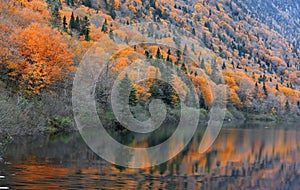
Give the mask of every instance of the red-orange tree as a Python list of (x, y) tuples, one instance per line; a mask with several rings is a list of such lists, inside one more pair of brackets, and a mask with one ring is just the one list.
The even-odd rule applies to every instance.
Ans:
[(16, 48), (17, 59), (8, 63), (8, 68), (12, 70), (10, 74), (11, 77), (19, 82), (21, 89), (28, 94), (39, 94), (41, 90), (49, 86), (58, 80), (62, 80), (64, 76), (74, 69), (73, 64), (73, 53), (69, 49), (67, 44), (59, 32), (48, 27), (37, 23), (33, 23), (23, 30), (19, 29), (10, 37)]

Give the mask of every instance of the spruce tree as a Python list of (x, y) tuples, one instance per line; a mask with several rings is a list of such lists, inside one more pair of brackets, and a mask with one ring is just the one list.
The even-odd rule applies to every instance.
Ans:
[(201, 60), (200, 68), (204, 70), (205, 70), (205, 66), (204, 59)]
[(222, 70), (226, 69), (226, 65), (224, 61), (223, 63), (222, 68)]
[(111, 0), (110, 8), (109, 13), (113, 20), (114, 19), (116, 18), (115, 5), (115, 0)]
[(150, 58), (150, 54), (148, 50), (145, 50), (145, 55), (148, 60)]
[(288, 100), (286, 100), (285, 106), (285, 110), (288, 111), (290, 110), (290, 105)]
[(168, 62), (172, 62), (172, 58), (171, 60), (170, 55), (167, 55), (166, 61)]
[(192, 33), (195, 37), (196, 33), (195, 28), (192, 29)]
[(162, 59), (162, 55), (160, 51), (160, 47), (159, 49), (158, 47), (156, 55), (156, 59)]
[(66, 16), (64, 16), (63, 19), (63, 28), (66, 33), (67, 31), (67, 27)]
[(171, 51), (172, 50), (168, 49), (167, 54), (170, 55), (171, 55)]
[(74, 28), (79, 31), (80, 31), (81, 25), (81, 19), (77, 16), (75, 20)]
[(102, 30), (101, 31), (105, 33), (109, 32), (108, 31), (108, 24), (106, 19), (105, 18), (104, 24), (102, 26)]
[(165, 82), (161, 85), (161, 87), (163, 91), (163, 96), (162, 100), (168, 105), (172, 106), (176, 106), (173, 100), (174, 100), (174, 96), (175, 97), (179, 98), (178, 97), (175, 91), (171, 85)]
[(276, 84), (276, 90), (279, 91), (279, 86), (280, 85)]
[(59, 9), (56, 5), (53, 13), (54, 19), (54, 23), (56, 24), (53, 24), (57, 27), (60, 27), (61, 25), (61, 17), (59, 11)]
[(123, 100), (121, 100), (125, 102), (125, 98), (129, 98), (129, 105), (134, 106), (137, 104), (137, 99), (136, 92), (134, 88), (130, 79), (129, 78), (127, 73), (126, 73), (124, 78), (120, 81), (119, 90), (120, 95), (121, 95), (127, 94), (125, 93), (129, 91), (127, 90), (130, 90), (129, 97), (124, 97), (122, 96)]
[(187, 74), (187, 69), (184, 63), (182, 63), (181, 68), (182, 71), (186, 74)]
[(266, 96), (268, 96), (268, 92), (264, 81), (263, 84), (263, 89)]
[(162, 96), (159, 86), (159, 81), (156, 79), (155, 78), (149, 90), (150, 95), (151, 93), (151, 98), (158, 99), (162, 98)]
[(73, 11), (70, 18), (69, 27), (70, 29), (74, 29), (75, 27), (75, 19)]
[(183, 52), (184, 53), (182, 54), (186, 56), (188, 53), (187, 45), (185, 44)]
[(90, 25), (90, 24), (87, 16), (85, 16), (83, 21), (82, 23), (81, 30), (81, 34), (84, 35), (86, 41), (89, 41), (90, 39), (90, 35), (89, 37), (90, 31), (89, 27)]

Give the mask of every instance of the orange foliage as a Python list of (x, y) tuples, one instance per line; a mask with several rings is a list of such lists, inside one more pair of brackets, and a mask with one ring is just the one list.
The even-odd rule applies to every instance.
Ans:
[(144, 86), (147, 86), (145, 85), (140, 85), (138, 84), (134, 86), (134, 88), (136, 92), (137, 99), (141, 102), (147, 102), (147, 101), (151, 95), (152, 94), (148, 93), (149, 88)]
[(120, 58), (119, 59), (118, 57), (117, 62), (113, 69), (114, 72), (122, 71), (125, 67), (129, 65), (130, 61), (126, 58), (122, 57)]
[(235, 81), (234, 78), (227, 76), (224, 77), (225, 82), (228, 86), (230, 88), (236, 91), (238, 88), (238, 86), (237, 86)]
[(56, 80), (60, 80), (70, 71), (74, 69), (72, 65), (73, 63), (73, 53), (69, 51), (68, 45), (64, 41), (64, 40), (58, 31), (53, 31), (50, 27), (35, 23), (33, 23), (23, 30), (20, 29), (14, 32), (11, 38), (17, 48), (16, 51), (22, 59), (16, 60), (8, 64), (8, 68), (12, 69), (10, 75), (21, 82), (21, 88), (30, 94), (39, 94), (40, 90), (55, 82)]
[(229, 92), (229, 97), (232, 102), (233, 103), (237, 105), (241, 105), (241, 103), (240, 99), (237, 94), (233, 89), (230, 89)]
[(196, 76), (197, 77), (193, 77), (193, 82), (196, 88), (202, 92), (205, 102), (207, 106), (211, 106), (214, 100), (213, 95), (212, 89), (208, 82), (204, 77)]

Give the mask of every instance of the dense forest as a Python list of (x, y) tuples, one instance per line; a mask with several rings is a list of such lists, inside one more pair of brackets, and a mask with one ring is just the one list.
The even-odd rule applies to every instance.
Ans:
[[(72, 114), (71, 95), (73, 78), (77, 68), (87, 51), (100, 39), (106, 39), (106, 46), (111, 48), (121, 43), (127, 46), (115, 56), (108, 69), (109, 77), (99, 79), (96, 96), (102, 110), (109, 99), (107, 86), (110, 86), (116, 76), (127, 66), (140, 61), (141, 67), (148, 76), (162, 77), (166, 68), (176, 68), (191, 80), (197, 93), (201, 113), (206, 114), (212, 106), (216, 95), (213, 89), (216, 84), (222, 82), (227, 85), (227, 119), (256, 119), (272, 121), (287, 119), (293, 120), (299, 118), (300, 110), (300, 50), (298, 38), (299, 15), (295, 12), (293, 2), (286, 3), (282, 7), (282, 1), (272, 0), (272, 7), (266, 5), (264, 1), (218, 0), (209, 1), (205, 0), (87, 0), (0, 0), (0, 112), (0, 128), (18, 133), (31, 133), (36, 131), (63, 130), (72, 124)], [(132, 70), (130, 74), (122, 76), (121, 85), (125, 88), (131, 88), (129, 104), (136, 109), (146, 108), (152, 98), (161, 98), (169, 107), (178, 107), (181, 98), (184, 102), (192, 91), (186, 86), (184, 76), (174, 74), (167, 82), (176, 86), (177, 93), (166, 83), (153, 79), (136, 83), (139, 70)], [(176, 49), (152, 44), (129, 46), (130, 42), (143, 36), (154, 37), (160, 44), (173, 43)], [(129, 26), (137, 26), (144, 22), (151, 23), (137, 29), (136, 33), (125, 32), (120, 29)], [(174, 33), (171, 26), (184, 29), (178, 34)], [(148, 67), (142, 65), (144, 59), (151, 63)], [(109, 50), (98, 48), (99, 55)], [(222, 73), (222, 80), (218, 78), (216, 72)], [(178, 40), (177, 36), (182, 36), (185, 40)], [(188, 40), (194, 42), (187, 45)], [(144, 58), (138, 57), (143, 54)]]

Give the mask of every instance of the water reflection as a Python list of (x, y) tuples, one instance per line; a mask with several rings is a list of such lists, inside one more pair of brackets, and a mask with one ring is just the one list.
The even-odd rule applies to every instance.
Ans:
[[(198, 150), (202, 134), (200, 129), (189, 145), (182, 153), (166, 163), (155, 167), (137, 170), (111, 165), (94, 154), (85, 144), (78, 134), (67, 136), (59, 136), (49, 139), (38, 137), (30, 139), (17, 139), (14, 143), (10, 144), (4, 156), (5, 160), (12, 164), (0, 164), (0, 175), (6, 178), (0, 180), (0, 187), (7, 186), (13, 189), (76, 189), (80, 188), (93, 189), (214, 189), (298, 189), (300, 168), (299, 164), (300, 158), (297, 141), (298, 132), (294, 129), (238, 129), (223, 129), (212, 148), (204, 154), (200, 154)], [(152, 142), (131, 139), (129, 144), (135, 145), (139, 144), (145, 146)], [(118, 159), (122, 159), (125, 155), (119, 155)]]

